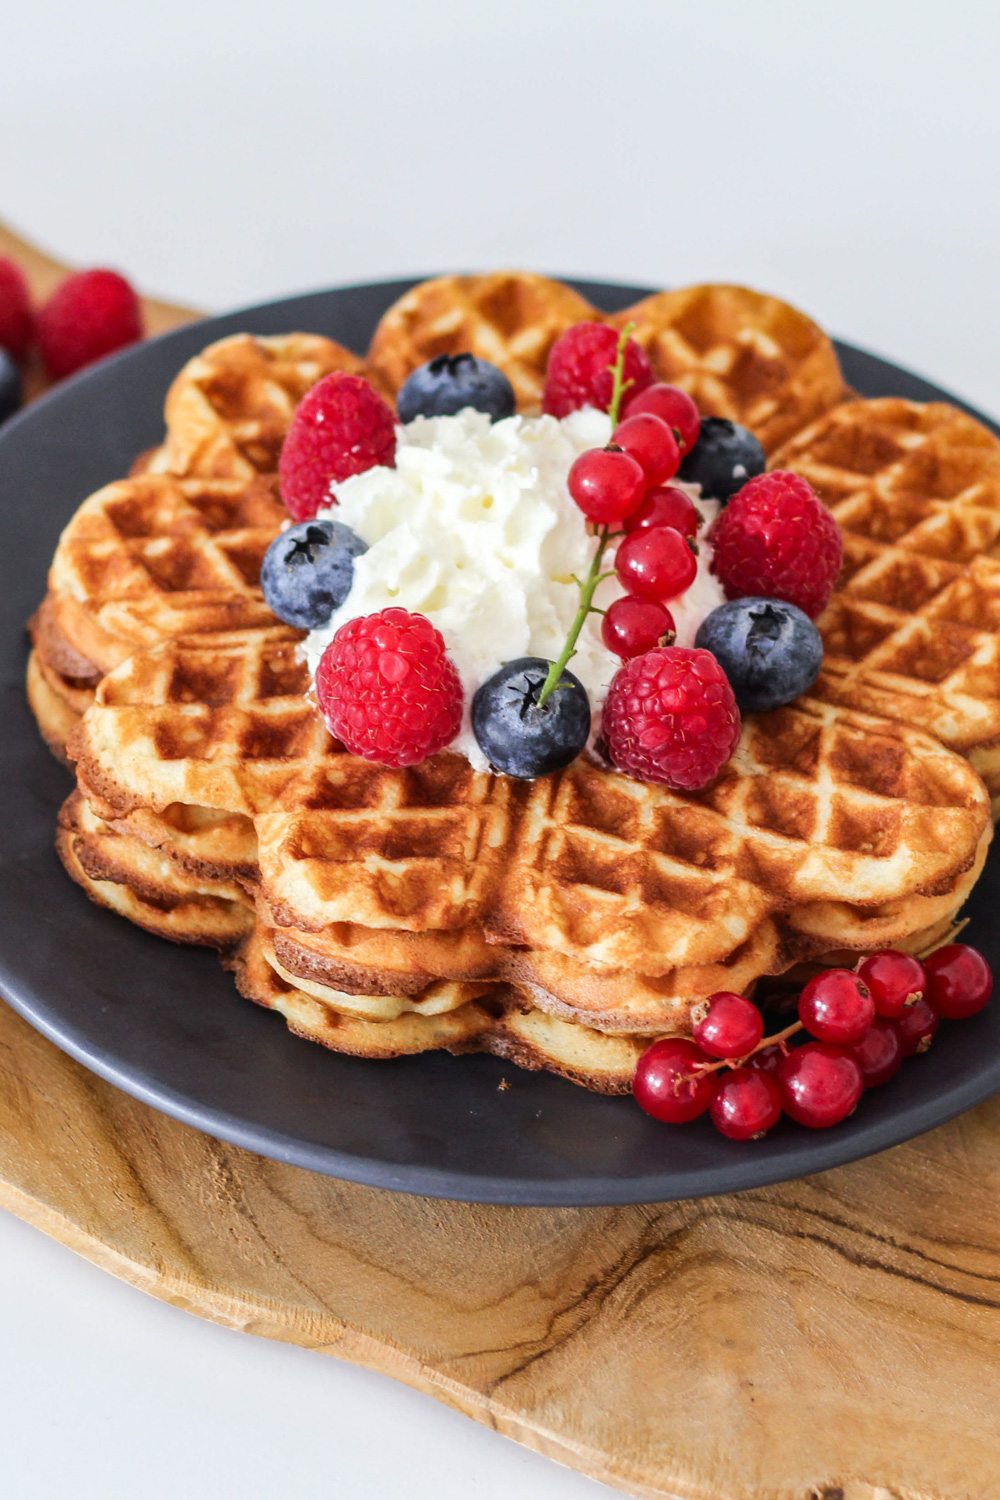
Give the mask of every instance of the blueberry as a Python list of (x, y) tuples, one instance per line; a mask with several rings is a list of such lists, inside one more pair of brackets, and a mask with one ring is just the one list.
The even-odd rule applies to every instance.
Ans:
[(455, 414), (468, 407), (488, 414), (493, 422), (513, 415), (516, 409), (515, 393), (507, 376), (496, 366), (469, 353), (441, 354), (415, 370), (404, 383), (398, 394), (397, 407), (400, 423), (408, 423), (418, 416), (432, 417)]
[(566, 767), (585, 747), (591, 729), (591, 709), (585, 687), (567, 670), (540, 710), (536, 702), (552, 663), (538, 657), (521, 657), (506, 663), (476, 690), (472, 705), (472, 726), (478, 745), (496, 770), (526, 780)]
[(0, 424), (14, 414), (21, 407), (23, 396), (23, 389), (20, 371), (12, 356), (0, 346)]
[(703, 620), (697, 632), (695, 644), (716, 656), (729, 681), (742, 712), (761, 712), (792, 702), (811, 687), (819, 672), (823, 655), (822, 641), (816, 626), (799, 608), (787, 602), (761, 597), (745, 597), (719, 606)]
[(325, 519), (302, 522), (279, 534), (267, 549), (261, 571), (261, 585), (267, 605), (285, 623), (304, 629), (312, 629), (326, 625), (332, 614), (346, 599), (352, 584), (354, 558), (365, 552), (368, 548), (351, 529), (341, 523)]
[(702, 417), (699, 437), (693, 448), (682, 459), (677, 477), (685, 481), (700, 483), (702, 496), (725, 503), (750, 479), (764, 472), (766, 464), (765, 454), (759, 440), (747, 429), (724, 418)]

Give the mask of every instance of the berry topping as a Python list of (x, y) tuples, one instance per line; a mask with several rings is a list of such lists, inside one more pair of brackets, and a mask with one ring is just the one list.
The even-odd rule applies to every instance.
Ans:
[(762, 712), (791, 702), (810, 689), (819, 672), (823, 656), (822, 640), (813, 622), (796, 606), (777, 600), (756, 597), (734, 600), (716, 608), (701, 622), (696, 635), (696, 645), (712, 652), (725, 670), (741, 712)]
[(672, 645), (676, 635), (674, 620), (669, 610), (660, 602), (638, 596), (626, 596), (613, 602), (605, 612), (601, 629), (602, 640), (607, 648), (624, 660), (628, 660), (658, 646)]
[(416, 369), (407, 379), (398, 393), (397, 408), (400, 422), (408, 423), (419, 416), (430, 417), (453, 415), (469, 407), (487, 414), (493, 422), (512, 416), (516, 410), (515, 392), (508, 377), (496, 366), (470, 353), (463, 352), (455, 354), (442, 354)]
[(633, 1092), (640, 1107), (655, 1118), (667, 1123), (684, 1123), (700, 1116), (709, 1108), (718, 1083), (718, 1073), (699, 1071), (712, 1060), (694, 1042), (679, 1038), (667, 1038), (654, 1043), (640, 1058), (633, 1081)]
[(923, 966), (911, 955), (893, 950), (884, 950), (871, 955), (858, 966), (858, 974), (871, 992), (877, 1017), (899, 1018), (906, 1008), (922, 999), (928, 985)]
[(455, 738), (461, 725), (462, 689), (458, 674), (446, 651), (442, 636), (427, 618), (396, 607), (354, 619), (340, 628), (323, 654), (315, 677), (319, 706), (332, 733), (351, 751), (364, 759), (392, 766), (413, 765), (443, 749)]
[(314, 520), (300, 523), (279, 534), (267, 549), (261, 570), (261, 586), (267, 606), (284, 622), (301, 629), (310, 630), (326, 625), (334, 611), (342, 605), (351, 588), (354, 558), (367, 551), (366, 545), (348, 526), (329, 520)]
[(715, 520), (709, 537), (715, 550), (713, 569), (730, 599), (764, 595), (794, 604), (812, 619), (821, 613), (830, 596), (841, 567), (843, 544), (838, 525), (805, 480), (796, 475), (778, 470), (749, 481)]
[(707, 1052), (716, 1058), (742, 1058), (753, 1052), (763, 1037), (763, 1019), (760, 1012), (752, 1002), (743, 996), (732, 992), (718, 992), (694, 1008), (691, 1018), (694, 1022), (694, 1040)]
[(963, 1019), (976, 1014), (985, 1007), (991, 996), (993, 984), (992, 972), (982, 955), (975, 949), (963, 944), (950, 944), (936, 950), (924, 960), (927, 981), (926, 998), (931, 1008), (938, 1016), (949, 1019)]
[(749, 430), (723, 418), (707, 417), (701, 419), (699, 436), (693, 448), (683, 456), (677, 476), (687, 482), (700, 484), (702, 496), (726, 503), (750, 478), (764, 473), (766, 463), (765, 454), (759, 441)]
[(742, 1141), (761, 1138), (778, 1120), (782, 1112), (782, 1099), (780, 1090), (774, 1078), (761, 1069), (742, 1067), (725, 1073), (718, 1085), (710, 1104), (711, 1119), (718, 1130), (729, 1139)]
[(797, 1122), (812, 1128), (826, 1128), (839, 1123), (856, 1108), (864, 1087), (861, 1068), (851, 1049), (818, 1041), (809, 1043), (788, 1054), (778, 1068), (777, 1078), (784, 1110)]
[(901, 1065), (903, 1055), (898, 1031), (892, 1020), (884, 1016), (876, 1015), (871, 1025), (859, 1041), (851, 1049), (861, 1069), (865, 1089), (883, 1084), (895, 1075)]
[(282, 499), (296, 521), (312, 519), (319, 509), (336, 503), (330, 487), (377, 465), (393, 467), (395, 462), (395, 419), (388, 405), (365, 378), (336, 371), (321, 379), (307, 394), (296, 411), (282, 449), (279, 464)]
[(674, 431), (682, 451), (688, 452), (697, 444), (702, 419), (694, 400), (683, 390), (664, 383), (655, 383), (625, 399), (625, 415), (629, 417), (642, 413), (647, 413), (657, 416)]
[(658, 486), (675, 475), (680, 461), (680, 449), (673, 432), (661, 419), (645, 412), (625, 418), (613, 431), (611, 442), (625, 450), (641, 466), (647, 487)]
[(475, 691), (472, 706), (472, 727), (478, 744), (495, 770), (527, 780), (566, 767), (583, 749), (590, 734), (592, 713), (586, 690), (575, 676), (565, 669), (543, 704), (538, 704), (542, 689), (548, 679), (551, 663), (543, 658), (523, 657), (506, 663)]
[(143, 335), (141, 307), (135, 291), (124, 277), (111, 270), (97, 269), (71, 275), (57, 289), (38, 315), (38, 342), (48, 374), (54, 379), (66, 377), (97, 360), (140, 340)]
[(684, 491), (674, 487), (649, 489), (640, 504), (625, 520), (625, 528), (627, 532), (663, 527), (671, 527), (687, 537), (694, 538), (702, 518), (693, 501)]
[(23, 272), (16, 262), (6, 257), (0, 257), (0, 348), (6, 351), (15, 362), (23, 362), (27, 355), (34, 332), (34, 321), (28, 284)]
[(23, 389), (20, 371), (12, 355), (0, 346), (0, 423), (2, 423), (19, 409), (23, 398)]
[[(613, 370), (619, 345), (619, 333), (608, 325), (596, 322), (581, 322), (567, 329), (553, 344), (549, 357), (542, 404), (544, 412), (560, 419), (587, 405), (603, 410), (609, 410), (613, 393)], [(639, 345), (629, 338), (625, 344), (623, 374), (627, 392), (637, 392), (652, 384), (653, 374), (648, 358)]]
[(697, 790), (712, 781), (736, 749), (740, 733), (740, 717), (730, 685), (715, 658), (707, 651), (671, 647), (655, 648), (625, 664), (613, 677), (603, 712), (603, 732), (611, 759), (618, 769), (641, 780), (660, 783), (682, 790)]
[(673, 599), (684, 593), (693, 583), (697, 573), (697, 562), (691, 541), (670, 527), (659, 527), (652, 529), (644, 529), (628, 534), (619, 545), (615, 559), (615, 568), (622, 585), (628, 592), (659, 600)]
[(858, 974), (845, 969), (829, 969), (806, 984), (800, 996), (798, 1008), (799, 1019), (808, 1031), (821, 1042), (851, 1044), (859, 1041), (875, 1018), (874, 1000)]
[(905, 1009), (900, 1017), (893, 1021), (900, 1040), (902, 1056), (905, 1058), (927, 1051), (940, 1023), (939, 1017), (926, 1000), (920, 1000)]
[(596, 524), (604, 526), (620, 522), (636, 508), (645, 491), (645, 478), (640, 464), (626, 452), (611, 448), (587, 450), (577, 458), (570, 469), (567, 482), (570, 495), (587, 518)]

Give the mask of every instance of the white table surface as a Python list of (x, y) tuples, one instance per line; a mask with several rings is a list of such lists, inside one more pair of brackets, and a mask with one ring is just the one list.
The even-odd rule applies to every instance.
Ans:
[[(787, 0), (686, 0), (506, 0), (506, 4), (315, 0), (36, 1), (0, 7), (0, 215), (68, 261), (120, 266), (146, 291), (215, 310), (333, 283), (507, 264), (658, 285), (727, 278), (783, 293), (840, 335), (918, 369), (994, 413), (1000, 412), (1000, 299), (997, 295), (1000, 7), (978, 0), (946, 7), (917, 0), (850, 0), (836, 8)], [(298, 1350), (227, 1332), (143, 1297), (13, 1219), (0, 1217), (0, 1491), (19, 1500), (310, 1497), (581, 1497), (598, 1488), (389, 1380)]]

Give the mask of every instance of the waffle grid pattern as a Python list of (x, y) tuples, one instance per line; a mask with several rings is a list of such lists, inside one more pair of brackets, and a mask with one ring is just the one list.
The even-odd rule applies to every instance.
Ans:
[(796, 438), (777, 455), (777, 462), (808, 479), (834, 514), (845, 538), (845, 565), (838, 589), (820, 622), (825, 648), (823, 673), (816, 691), (822, 696), (916, 724), (969, 757), (995, 793), (1000, 787), (1000, 454), (1000, 442), (975, 421), (951, 407), (886, 400), (846, 404)]

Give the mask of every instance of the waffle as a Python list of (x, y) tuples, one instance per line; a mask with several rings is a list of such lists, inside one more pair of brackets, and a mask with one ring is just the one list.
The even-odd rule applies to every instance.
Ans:
[(317, 335), (295, 333), (278, 337), (233, 336), (210, 345), (183, 368), (168, 392), (165, 409), (167, 434), (164, 446), (148, 459), (148, 471), (179, 476), (250, 481), (259, 473), (273, 473), (295, 409), (309, 388), (327, 374), (337, 371), (367, 375), (363, 361), (342, 346)]
[(271, 625), (274, 621), (260, 591), (259, 576), (264, 554), (287, 515), (279, 497), (276, 478), (256, 476), (251, 480), (187, 480), (147, 475), (109, 484), (85, 501), (62, 533), (49, 574), (49, 593), (36, 619), (36, 645), (49, 665), (63, 675), (96, 682), (138, 647), (186, 633)]
[(945, 404), (920, 405), (896, 399), (854, 402), (836, 409), (790, 442), (775, 457), (775, 463), (807, 477), (835, 516), (844, 536), (844, 570), (835, 595), (819, 623), (825, 650), (822, 674), (812, 692), (831, 702), (846, 703), (922, 728), (968, 757), (996, 796), (1000, 786), (1000, 441), (972, 418)]
[(80, 721), (81, 715), (73, 706), (70, 688), (46, 668), (35, 649), (29, 655), (26, 679), (26, 691), (29, 704), (45, 742), (57, 758), (66, 763), (66, 744), (73, 730)]
[(396, 302), (381, 319), (369, 351), (368, 367), (394, 396), (414, 369), (442, 353), (470, 352), (498, 366), (510, 378), (521, 411), (539, 411), (549, 351), (557, 338), (572, 324), (599, 316), (587, 301), (562, 283), (529, 273), (512, 271), (473, 276), (448, 276), (421, 283)]
[(912, 728), (811, 700), (747, 721), (741, 747), (714, 787), (693, 796), (639, 783), (582, 760), (557, 776), (528, 784), (474, 772), (461, 757), (446, 753), (405, 771), (376, 766), (340, 752), (307, 699), (293, 631), (278, 629), (182, 639), (136, 654), (106, 678), (72, 743), (81, 787), (104, 817), (181, 804), (252, 816), (258, 833), (261, 892), (280, 924), (318, 933), (345, 922), (376, 930), (457, 932), (477, 923), (495, 940), (615, 969), (662, 975), (678, 967), (724, 961), (772, 915), (831, 902), (882, 915), (886, 932), (894, 902), (901, 936), (912, 899), (951, 894), (976, 861), (990, 818), (984, 787), (966, 762)]
[[(297, 632), (274, 624), (257, 587), (261, 556), (284, 518), (273, 471), (296, 401), (328, 368), (364, 369), (356, 358), (323, 339), (225, 340), (185, 367), (167, 398), (167, 438), (122, 481), (86, 501), (62, 537), (34, 632), (30, 697), (50, 744), (69, 736), (80, 788), (63, 811), (58, 848), (69, 871), (95, 900), (160, 935), (217, 946), (247, 996), (283, 1015), (292, 1030), (339, 1051), (382, 1058), (437, 1049), (487, 1051), (609, 1093), (627, 1091), (637, 1059), (654, 1036), (689, 1032), (691, 1006), (720, 987), (750, 992), (761, 979), (889, 944), (918, 951), (947, 932), (980, 871), (991, 833), (988, 796), (973, 766), (1000, 781), (1000, 730), (991, 569), (1000, 568), (1000, 443), (951, 409), (848, 401), (830, 343), (810, 321), (773, 298), (717, 286), (650, 298), (629, 313), (661, 376), (690, 388), (702, 408), (752, 425), (779, 465), (808, 474), (845, 528), (846, 573), (823, 621), (828, 656), (814, 694), (787, 709), (747, 719), (739, 751), (712, 788), (691, 796), (632, 781), (589, 759), (533, 784), (477, 773), (453, 753), (401, 771), (358, 761), (328, 736), (313, 705)], [(508, 273), (424, 283), (385, 315), (365, 370), (393, 392), (413, 367), (445, 349), (471, 348), (508, 370), (524, 410), (537, 405), (550, 342), (592, 308), (558, 282)], [(925, 654), (960, 627), (974, 640), (961, 670), (917, 691)], [(889, 617), (908, 664), (890, 683), (870, 639)], [(927, 599), (905, 592), (919, 572)]]
[(153, 933), (176, 942), (207, 945), (227, 950), (249, 934), (255, 924), (252, 903), (238, 883), (194, 877), (180, 870), (174, 861), (112, 828), (96, 816), (77, 791), (68, 798), (60, 814), (57, 850), (69, 874), (84, 888), (91, 899)]
[(512, 987), (438, 1015), (405, 1014), (391, 1020), (373, 1021), (347, 1015), (281, 976), (266, 960), (264, 940), (258, 930), (225, 963), (233, 969), (238, 987), (244, 996), (283, 1015), (292, 1033), (337, 1051), (360, 1057), (385, 1058), (442, 1049), (452, 1052), (487, 1051), (531, 1070), (547, 1070), (600, 1093), (629, 1093), (636, 1064), (652, 1037), (610, 1037), (575, 1022), (558, 1019), (533, 1009), (527, 999)]
[(777, 298), (736, 286), (711, 284), (660, 293), (641, 302), (610, 320), (619, 328), (634, 322), (633, 338), (646, 349), (658, 379), (678, 385), (690, 393), (704, 414), (726, 417), (754, 430), (768, 454), (803, 426), (848, 396), (833, 344), (819, 326), (795, 308)]

